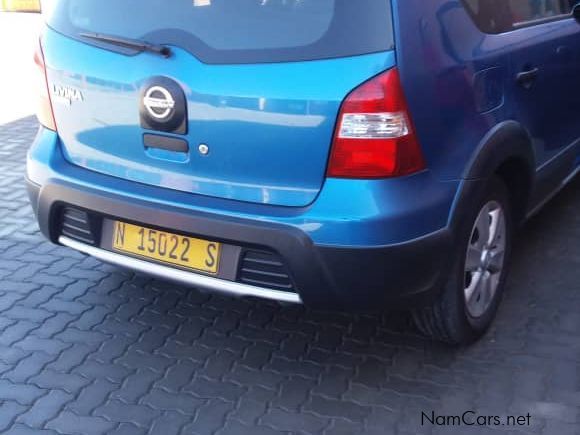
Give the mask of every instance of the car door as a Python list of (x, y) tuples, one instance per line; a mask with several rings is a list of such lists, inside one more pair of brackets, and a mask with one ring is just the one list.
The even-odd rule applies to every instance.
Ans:
[(513, 87), (511, 91), (513, 99), (513, 118), (521, 123), (529, 132), (534, 146), (537, 161), (536, 186), (533, 201), (538, 203), (555, 190), (572, 171), (576, 157), (577, 142), (580, 137), (580, 89), (577, 84), (580, 76), (580, 25), (571, 15), (574, 0), (507, 0), (512, 20), (511, 38), (512, 42), (511, 66), (513, 77)]

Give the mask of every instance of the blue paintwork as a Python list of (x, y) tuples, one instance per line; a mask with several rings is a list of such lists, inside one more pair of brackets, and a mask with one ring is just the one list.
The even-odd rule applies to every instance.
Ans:
[[(572, 18), (498, 35), (486, 35), (479, 31), (458, 1), (393, 0), (397, 51), (341, 59), (261, 65), (205, 65), (177, 48), (173, 59), (165, 60), (148, 54), (126, 57), (85, 45), (48, 30), (44, 42), (50, 80), (82, 89), (86, 101), (69, 107), (55, 105), (59, 135), (42, 129), (29, 155), (28, 177), (40, 186), (60, 178), (84, 187), (199, 211), (294, 226), (304, 231), (316, 245), (372, 247), (403, 243), (447, 228), (463, 175), (482, 140), (493, 127), (508, 119), (520, 122), (533, 138), (537, 168), (575, 143), (580, 136), (580, 100), (575, 79), (580, 76), (580, 27)], [(351, 88), (397, 64), (429, 170), (409, 177), (375, 181), (324, 179), (338, 107)], [(144, 151), (137, 109), (137, 94), (140, 83), (152, 75), (168, 75), (183, 85), (189, 103), (189, 144), (208, 143), (212, 151), (208, 157)], [(515, 85), (515, 75), (528, 64), (542, 68), (538, 86), (528, 92)]]
[(150, 186), (120, 179), (84, 169), (72, 164), (63, 156), (62, 145), (57, 134), (42, 128), (34, 144), (29, 152), (27, 176), (32, 182), (41, 186), (60, 180), (88, 189), (141, 199), (148, 202), (173, 206), (188, 210), (226, 216), (294, 226), (306, 233), (316, 245), (365, 247), (398, 244), (435, 232), (446, 226), (453, 198), (458, 187), (458, 182), (452, 181), (442, 182), (434, 179), (428, 171), (408, 178), (385, 180), (349, 180), (327, 179), (316, 201), (308, 207), (277, 206), (235, 201), (181, 192), (176, 190), (162, 189)]

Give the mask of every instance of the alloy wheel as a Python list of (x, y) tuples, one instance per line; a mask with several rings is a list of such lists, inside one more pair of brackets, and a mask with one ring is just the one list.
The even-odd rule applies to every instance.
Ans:
[(497, 292), (505, 265), (506, 239), (506, 220), (505, 213), (500, 203), (496, 201), (490, 201), (483, 206), (475, 222), (468, 245), (465, 263), (465, 285), (464, 292), (467, 311), (471, 317), (476, 318), (483, 316), (491, 305)]

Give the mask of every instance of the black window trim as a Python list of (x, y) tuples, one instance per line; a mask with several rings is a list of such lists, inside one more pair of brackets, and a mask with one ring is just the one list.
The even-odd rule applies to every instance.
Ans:
[(571, 18), (573, 18), (572, 12), (565, 14), (560, 14), (542, 18), (514, 23), (512, 31), (518, 30), (522, 28), (532, 27), (535, 26), (553, 22), (560, 21)]
[(466, 0), (460, 0), (463, 7), (468, 14), (472, 21), (480, 31), (488, 35), (498, 35), (507, 34), (518, 30), (536, 26), (569, 19), (573, 19), (573, 12), (565, 14), (560, 14), (552, 16), (525, 21), (514, 23), (511, 29), (498, 32), (490, 32), (486, 30), (478, 23), (475, 15)]

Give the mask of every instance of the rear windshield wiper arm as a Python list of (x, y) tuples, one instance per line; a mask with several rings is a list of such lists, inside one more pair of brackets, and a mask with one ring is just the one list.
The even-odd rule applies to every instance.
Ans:
[(86, 38), (105, 43), (126, 48), (135, 50), (139, 52), (148, 52), (160, 55), (166, 58), (170, 57), (171, 53), (171, 49), (167, 46), (150, 43), (145, 41), (120, 37), (117, 36), (86, 32), (80, 34), (80, 36)]

